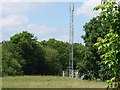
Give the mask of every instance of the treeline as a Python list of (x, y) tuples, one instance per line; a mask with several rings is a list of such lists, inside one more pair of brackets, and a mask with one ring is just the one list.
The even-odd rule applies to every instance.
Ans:
[[(22, 31), (24, 32), (15, 35), (10, 38), (10, 41), (3, 41), (2, 44), (2, 66), (3, 76), (10, 75), (61, 75), (62, 71), (67, 71), (69, 64), (69, 43), (60, 41), (54, 39), (50, 39), (47, 41), (43, 40), (45, 41), (38, 42), (36, 37), (34, 37), (34, 35), (26, 31)], [(84, 52), (85, 48), (82, 44), (76, 43), (74, 43), (74, 68), (75, 70), (77, 66), (78, 65), (76, 64), (83, 60), (82, 59), (83, 56), (84, 58), (84, 54), (82, 57), (83, 52)]]

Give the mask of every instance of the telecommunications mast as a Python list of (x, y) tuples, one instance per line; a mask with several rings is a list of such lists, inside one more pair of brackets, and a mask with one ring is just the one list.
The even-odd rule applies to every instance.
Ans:
[(69, 77), (73, 77), (72, 78), (74, 77), (74, 73), (73, 62), (73, 48), (74, 34), (74, 3), (72, 2), (70, 2), (70, 8), (69, 6), (70, 14), (70, 19), (69, 32)]

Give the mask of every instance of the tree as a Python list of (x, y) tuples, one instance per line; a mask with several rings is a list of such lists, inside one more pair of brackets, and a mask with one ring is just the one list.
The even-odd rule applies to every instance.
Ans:
[[(87, 60), (88, 58), (87, 62), (90, 63), (91, 66), (89, 66), (94, 68), (92, 68), (88, 71), (93, 72), (94, 77), (97, 78), (101, 78), (101, 80), (105, 80), (109, 78), (106, 77), (109, 76), (109, 72), (108, 71), (105, 76), (105, 73), (103, 76), (103, 71), (106, 69), (100, 66), (102, 65), (100, 65), (102, 60), (100, 57), (100, 53), (98, 53), (98, 51), (96, 47), (93, 45), (97, 42), (97, 38), (102, 37), (103, 39), (105, 35), (109, 33), (110, 29), (109, 29), (112, 24), (113, 29), (114, 27), (114, 32), (116, 32), (120, 34), (120, 23), (119, 25), (120, 16), (119, 11), (120, 11), (117, 5), (113, 5), (106, 1), (106, 3), (105, 1), (102, 5), (98, 5), (100, 6), (94, 9), (98, 10), (99, 8), (103, 10), (102, 11), (99, 16), (97, 16), (91, 19), (90, 22), (86, 23), (84, 26), (85, 35), (82, 36), (82, 38), (83, 38), (85, 42), (85, 46), (87, 47), (89, 51), (89, 55), (86, 56), (88, 56)], [(110, 5), (108, 6), (109, 5), (105, 6), (103, 5), (108, 4)], [(115, 4), (114, 1), (113, 4)], [(115, 10), (116, 12), (113, 11)], [(89, 57), (90, 56), (92, 57)], [(107, 67), (106, 68), (107, 70)]]
[[(80, 52), (81, 52), (80, 58), (77, 63), (77, 69), (78, 69), (81, 76), (84, 75), (88, 76), (87, 77), (86, 79), (92, 80), (95, 79), (95, 74), (98, 73), (94, 70), (96, 70), (94, 65), (95, 63), (96, 65), (96, 62), (92, 60), (93, 55), (91, 51), (90, 51), (88, 47), (84, 46), (85, 47), (81, 48)], [(93, 64), (93, 63), (94, 63), (94, 64)]]
[(74, 46), (74, 68), (75, 66), (78, 71), (79, 71), (80, 75), (83, 75), (87, 73), (86, 60), (85, 56), (87, 55), (85, 55), (87, 51), (86, 52), (86, 47), (84, 45), (77, 43), (75, 43)]
[[(2, 57), (3, 63), (3, 74), (6, 75), (40, 75), (60, 75), (62, 71), (63, 70), (67, 71), (68, 70), (69, 62), (69, 44), (66, 42), (59, 41), (54, 39), (50, 39), (47, 41), (43, 40), (45, 41), (38, 42), (36, 36), (35, 38), (33, 34), (26, 32), (28, 31), (24, 31), (21, 33), (16, 34), (10, 38), (10, 41), (6, 42), (5, 40), (2, 44), (3, 46), (3, 59)], [(83, 64), (79, 62), (82, 61), (84, 56), (82, 53), (84, 53), (84, 50), (85, 48), (82, 44), (76, 43), (74, 45), (74, 68), (76, 68), (78, 63)], [(82, 69), (80, 68), (79, 68), (80, 70)]]
[(46, 68), (46, 73), (44, 74), (51, 75), (57, 75), (61, 73), (62, 71), (61, 65), (59, 59), (59, 54), (57, 50), (47, 47), (48, 48), (44, 48), (45, 52), (45, 61), (47, 69)]
[(28, 31), (24, 31), (21, 33), (17, 34), (12, 37), (11, 36), (10, 43), (12, 43), (16, 49), (16, 52), (19, 52), (19, 55), (24, 59), (24, 63), (21, 65), (23, 65), (22, 69), (24, 72), (24, 74), (29, 74), (27, 75), (34, 74), (43, 74), (44, 72), (44, 67), (45, 69), (44, 63), (45, 65), (44, 58), (44, 52), (41, 46), (39, 44), (38, 46), (37, 38), (32, 35), (33, 34), (26, 32)]
[(0, 42), (0, 77), (2, 74), (2, 44)]
[(3, 42), (2, 45), (2, 68), (3, 76), (10, 75), (14, 76), (12, 75), (18, 75), (22, 74), (22, 69), (21, 71), (22, 67), (21, 62), (18, 60), (21, 58), (17, 52), (16, 52), (14, 47), (13, 46), (10, 42)]
[(120, 36), (117, 34), (113, 33), (113, 32), (112, 28), (111, 31), (106, 35), (104, 39), (100, 38), (98, 38), (98, 42), (95, 44), (98, 48), (99, 52), (103, 54), (101, 54), (102, 61), (103, 59), (102, 64), (105, 65), (106, 65), (110, 73), (109, 74), (110, 80), (108, 80), (108, 87), (114, 87), (119, 85), (119, 81), (118, 79), (120, 72), (120, 63), (119, 65), (120, 61), (120, 57), (119, 59), (120, 55), (119, 57), (120, 51), (118, 45), (120, 46), (120, 42), (117, 41), (120, 41)]
[(90, 22), (86, 23), (83, 28), (84, 28), (85, 33), (86, 34), (81, 37), (83, 38), (85, 43), (85, 47), (87, 48), (85, 52), (86, 52), (85, 55), (84, 59), (86, 63), (86, 69), (88, 69), (86, 73), (87, 74), (91, 77), (90, 78), (92, 77), (97, 78), (99, 78), (99, 73), (100, 67), (99, 63), (101, 62), (100, 56), (97, 51), (97, 49), (98, 48), (94, 47), (94, 45), (97, 41), (97, 38), (100, 37), (104, 37), (104, 36), (108, 31), (106, 28), (103, 32), (102, 30), (101, 23), (101, 19), (98, 15), (97, 17), (95, 17), (90, 20)]
[(119, 46), (120, 48), (120, 8), (116, 2), (112, 1), (108, 1), (110, 2), (106, 2), (102, 5), (99, 5), (99, 6), (95, 8), (97, 10), (102, 8), (103, 11), (100, 14), (101, 17), (102, 15), (102, 23), (103, 21), (102, 26), (110, 25), (108, 26), (111, 27), (107, 29), (109, 29), (109, 33), (104, 36), (106, 37), (102, 38), (98, 38), (98, 42), (94, 45), (97, 46), (98, 50), (101, 55), (102, 63), (102, 68), (104, 64), (108, 69), (109, 73), (110, 71), (109, 76), (110, 77), (108, 81), (107, 80), (108, 84), (108, 89), (109, 87), (112, 88), (120, 88), (120, 83), (118, 78), (120, 77), (120, 50)]
[(58, 41), (54, 39), (48, 39), (50, 40), (46, 41), (45, 40), (40, 42), (40, 44), (44, 47), (48, 47), (54, 49), (58, 51), (59, 56), (58, 59), (59, 57), (59, 62), (61, 66), (62, 70), (67, 70), (67, 68), (69, 65), (68, 61), (69, 63), (69, 46), (68, 45), (70, 44), (60, 41)]

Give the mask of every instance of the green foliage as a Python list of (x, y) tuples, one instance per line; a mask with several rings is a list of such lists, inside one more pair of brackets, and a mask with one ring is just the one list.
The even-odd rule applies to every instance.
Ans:
[[(119, 37), (120, 33), (120, 8), (117, 4), (116, 2), (109, 0), (111, 1), (106, 1), (102, 4), (94, 8), (94, 10), (98, 10), (100, 9), (102, 10), (100, 14), (98, 15), (100, 16), (95, 17), (90, 20), (90, 22), (86, 23), (84, 26), (85, 35), (82, 36), (83, 40), (84, 38), (86, 49), (87, 47), (87, 53), (86, 51), (84, 52), (88, 54), (84, 54), (86, 59), (83, 60), (86, 62), (86, 70), (87, 68), (89, 73), (90, 72), (92, 76), (94, 76), (96, 78), (100, 78), (102, 80), (106, 80), (111, 78), (111, 73), (107, 66), (104, 64), (103, 63), (101, 64), (103, 58), (101, 58), (101, 55), (104, 54), (103, 52), (107, 52), (105, 51), (109, 49), (104, 47), (106, 47), (105, 45), (103, 47), (101, 46), (98, 48), (97, 49), (94, 45), (97, 41), (98, 37), (100, 39), (99, 37), (101, 37), (104, 43), (105, 40), (104, 39), (107, 33), (108, 34), (110, 31), (110, 29), (112, 25), (113, 33), (114, 33), (118, 35)], [(105, 54), (108, 55), (106, 58), (108, 58), (109, 55), (114, 54), (110, 57), (114, 57), (112, 56), (116, 55), (118, 59), (120, 57), (119, 52), (117, 54), (114, 50)], [(118, 43), (113, 43), (112, 44), (112, 46), (111, 45), (109, 42), (107, 45), (107, 47), (110, 47), (111, 47), (113, 48), (115, 44), (117, 44)], [(116, 38), (110, 38), (111, 41), (113, 39), (117, 40)], [(78, 67), (83, 67), (83, 65), (81, 65)], [(102, 53), (101, 53), (97, 51), (101, 51)], [(110, 64), (109, 67), (112, 67)], [(100, 48), (104, 48), (105, 49), (102, 49)], [(120, 40), (116, 41), (119, 42), (119, 41)], [(119, 46), (118, 44), (117, 46), (117, 47)], [(87, 73), (85, 74), (90, 74), (88, 73)], [(119, 65), (118, 68), (119, 70)], [(112, 41), (114, 42), (114, 40)], [(119, 51), (119, 48), (118, 49)]]
[[(22, 33), (16, 34), (10, 38), (10, 41), (6, 42), (5, 41), (2, 43), (3, 51), (2, 55), (3, 65), (3, 76), (8, 75), (22, 75), (20, 74), (29, 75), (40, 75), (38, 74), (45, 75), (60, 75), (62, 72), (62, 70), (67, 70), (69, 65), (69, 44), (66, 42), (58, 41), (54, 39), (50, 39), (47, 41), (43, 40), (45, 41), (38, 42), (36, 37), (30, 33), (23, 31)], [(81, 44), (75, 43), (74, 46), (74, 68), (76, 68), (78, 62), (82, 61), (82, 57), (85, 57), (81, 55), (81, 54), (85, 51), (81, 49), (85, 47)]]
[[(120, 74), (120, 47), (119, 49), (120, 45), (120, 7), (115, 3), (117, 2), (111, 1), (107, 2), (106, 2), (102, 5), (95, 8), (96, 9), (102, 9), (102, 13), (101, 11), (100, 16), (102, 17), (102, 21), (101, 25), (105, 27), (107, 26), (105, 25), (109, 25), (110, 28), (107, 29), (109, 29), (109, 33), (104, 36), (106, 37), (102, 38), (98, 38), (98, 42), (94, 45), (97, 46), (99, 52), (101, 56), (102, 61), (101, 66), (105, 68), (105, 69), (108, 68), (108, 70), (107, 70), (109, 73), (109, 78), (107, 82), (108, 82), (108, 88), (118, 88), (120, 84), (119, 80)], [(103, 7), (105, 8), (102, 8)]]
[(40, 42), (41, 45), (46, 48), (47, 47), (57, 50), (57, 51), (59, 55), (58, 56), (60, 65), (61, 65), (62, 70), (67, 70), (67, 68), (69, 65), (68, 66), (69, 62), (68, 64), (69, 60), (69, 44), (65, 42), (54, 40), (56, 39), (48, 39), (50, 40), (46, 41), (45, 40)]
[(104, 39), (100, 38), (98, 38), (98, 42), (94, 45), (98, 47), (98, 50), (100, 54), (101, 52), (101, 57), (103, 61), (102, 62), (103, 65), (106, 65), (109, 70), (110, 73), (109, 74), (111, 78), (109, 78), (111, 79), (107, 81), (108, 83), (108, 87), (114, 87), (118, 86), (119, 82), (120, 81), (116, 79), (119, 77), (120, 72), (120, 68), (119, 61), (120, 63), (118, 56), (120, 52), (120, 50), (118, 46), (120, 46), (120, 36), (118, 34), (114, 33), (113, 32), (112, 28), (109, 33), (106, 35)]
[(21, 69), (22, 67), (20, 61), (19, 62), (20, 57), (16, 51), (15, 50), (15, 49), (11, 43), (7, 42), (3, 42), (2, 45), (2, 68), (3, 76), (10, 75), (17, 75), (22, 74), (22, 70)]
[(41, 46), (39, 44), (38, 46), (37, 38), (32, 35), (32, 34), (25, 31), (24, 31), (21, 33), (17, 34), (12, 37), (11, 37), (10, 41), (14, 46), (16, 48), (15, 51), (18, 52), (19, 52), (19, 56), (21, 56), (24, 60), (23, 64), (22, 62), (23, 67), (22, 68), (24, 72), (24, 74), (41, 74), (45, 72), (43, 70), (45, 62), (44, 61), (44, 52)]
[(62, 72), (61, 68), (62, 70), (59, 60), (59, 54), (57, 50), (47, 47), (48, 48), (44, 48), (45, 52), (45, 59), (47, 70), (46, 74), (49, 75), (56, 75)]
[[(43, 40), (45, 41), (38, 42), (36, 37), (30, 33), (23, 31), (22, 33), (16, 34), (15, 35), (11, 37), (9, 42), (4, 42), (2, 43), (3, 49), (3, 54), (2, 52), (3, 59), (2, 57), (3, 63), (3, 76), (8, 75), (18, 75), (22, 74), (27, 75), (40, 75), (38, 74), (45, 75), (60, 75), (62, 72), (62, 70), (67, 70), (69, 65), (69, 44), (66, 42), (58, 41), (54, 39), (50, 39), (47, 41)], [(84, 51), (85, 47), (81, 44), (75, 43), (74, 46), (74, 68), (76, 68), (78, 63), (81, 61), (84, 56), (84, 55), (81, 54), (85, 52)]]
[(85, 74), (89, 74), (88, 77), (89, 79), (93, 79), (93, 77), (91, 77), (90, 69), (91, 69), (89, 61), (88, 63), (88, 58), (92, 56), (88, 56), (91, 55), (88, 49), (89, 48), (87, 48), (84, 46), (80, 44), (76, 44), (78, 43), (74, 44), (74, 57), (76, 57), (75, 61), (76, 59), (76, 67), (80, 74), (80, 76), (81, 76)]
[(102, 30), (103, 27), (101, 27), (101, 18), (98, 16), (90, 20), (90, 22), (86, 23), (84, 26), (85, 35), (82, 36), (82, 37), (84, 40), (86, 49), (85, 49), (84, 53), (84, 57), (83, 57), (85, 62), (83, 63), (87, 63), (85, 65), (86, 70), (87, 70), (85, 74), (87, 74), (91, 77), (90, 78), (92, 77), (97, 79), (98, 77), (99, 79), (99, 74), (100, 64), (101, 60), (99, 55), (97, 51), (97, 49), (98, 48), (94, 47), (94, 45), (97, 41), (97, 38), (100, 37), (104, 37), (104, 36), (108, 31), (108, 29)]
[[(48, 39), (50, 40), (46, 41), (45, 40), (40, 42), (41, 45), (45, 48), (50, 48), (56, 50), (58, 53), (58, 57), (59, 65), (61, 69), (59, 70), (67, 70), (69, 65), (69, 44), (66, 42), (58, 41), (54, 39)], [(81, 45), (83, 44), (78, 43), (74, 43), (74, 69), (78, 69), (80, 70), (78, 71), (83, 70), (79, 68), (77, 64), (79, 63), (79, 65), (83, 64), (79, 62), (83, 61), (84, 56), (85, 46)]]
[(2, 73), (2, 46), (0, 42), (0, 76)]
[[(120, 19), (118, 19), (119, 17), (117, 16), (119, 16), (115, 11), (115, 14), (112, 13), (115, 10), (113, 9), (111, 13), (111, 10), (112, 9), (108, 10), (110, 9), (107, 10), (106, 8), (108, 7), (112, 8), (113, 7), (117, 6), (115, 5), (111, 6), (110, 3), (108, 6), (104, 7), (104, 5), (100, 5), (97, 7), (96, 7), (97, 9), (101, 8), (102, 10), (102, 11), (99, 16), (97, 16), (93, 18), (87, 23), (84, 26), (85, 35), (82, 36), (82, 37), (84, 40), (86, 48), (88, 48), (87, 50), (87, 54), (85, 56), (86, 60), (85, 60), (88, 64), (87, 66), (91, 67), (89, 68), (87, 67), (89, 72), (92, 72), (92, 77), (93, 75), (96, 79), (99, 78), (102, 80), (105, 80), (109, 78), (109, 70), (108, 72), (107, 68), (108, 67), (104, 68), (100, 65), (102, 60), (101, 60), (100, 56), (100, 52), (99, 54), (98, 51), (96, 47), (93, 45), (97, 42), (97, 38), (102, 37), (100, 38), (104, 38), (104, 37), (108, 32), (109, 34), (109, 30), (111, 23), (115, 28), (116, 26), (115, 31), (115, 32), (119, 32), (120, 28), (118, 27), (120, 26), (118, 22), (117, 24), (111, 22), (114, 20), (111, 19), (109, 19), (114, 17), (114, 18), (119, 21), (116, 22), (120, 21)], [(103, 71), (106, 70), (105, 75), (104, 73), (103, 75)], [(105, 14), (107, 11), (108, 15)], [(109, 3), (104, 3), (107, 4)]]

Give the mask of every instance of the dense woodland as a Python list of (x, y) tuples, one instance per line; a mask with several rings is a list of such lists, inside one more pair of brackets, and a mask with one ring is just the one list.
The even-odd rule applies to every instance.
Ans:
[[(115, 2), (114, 2), (108, 1), (110, 2), (103, 2), (105, 3), (94, 8), (96, 10), (101, 9), (101, 13), (97, 16), (93, 18), (87, 23), (83, 26), (85, 33), (82, 37), (84, 41), (85, 45), (83, 45), (80, 43), (74, 43), (74, 69), (78, 70), (81, 76), (86, 74), (89, 80), (99, 79), (104, 81), (105, 80), (109, 80), (108, 83), (108, 87), (112, 87), (114, 81), (118, 82), (113, 86), (118, 85), (120, 74), (120, 9), (119, 5)], [(32, 34), (26, 31), (22, 32), (14, 35), (15, 36), (10, 37), (10, 41), (3, 41), (2, 44), (2, 68), (3, 76), (9, 75), (57, 75), (61, 75), (62, 71), (66, 71), (68, 70), (69, 58), (69, 43), (60, 41), (53, 39), (49, 39), (48, 41), (44, 40), (39, 42), (36, 37)]]
[[(10, 41), (3, 41), (2, 46), (2, 50), (3, 59), (2, 57), (3, 63), (2, 65), (3, 69), (3, 76), (6, 75), (60, 75), (62, 72), (62, 70), (67, 70), (68, 66), (69, 58), (69, 44), (66, 42), (58, 41), (54, 39), (50, 39), (47, 41), (43, 40), (45, 41), (38, 42), (36, 38), (31, 34), (25, 31), (24, 32), (17, 34), (12, 37)], [(74, 67), (76, 67), (78, 62), (80, 62), (80, 59), (79, 59), (84, 51), (85, 47), (81, 44), (75, 43), (74, 46)], [(83, 52), (81, 52), (79, 51), (83, 49)]]

